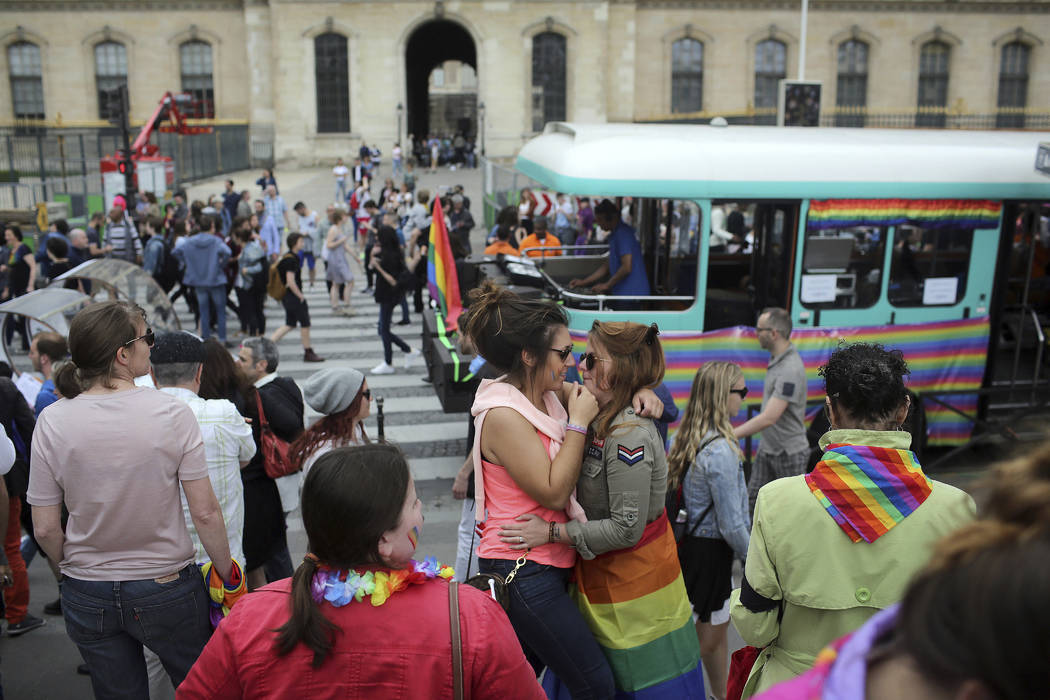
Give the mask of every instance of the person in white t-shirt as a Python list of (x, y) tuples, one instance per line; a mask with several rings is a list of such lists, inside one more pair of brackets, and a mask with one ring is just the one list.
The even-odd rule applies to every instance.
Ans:
[(303, 395), (306, 403), (323, 416), (290, 445), (289, 455), (294, 464), (301, 464), (303, 480), (311, 468), (322, 455), (338, 447), (369, 444), (369, 440), (365, 432), (363, 422), (370, 414), (371, 393), (363, 373), (351, 368), (327, 368), (314, 374), (303, 383)]
[[(232, 402), (224, 399), (203, 399), (199, 395), (205, 351), (203, 342), (187, 331), (157, 333), (151, 356), (151, 375), (159, 390), (188, 405), (199, 424), (207, 462), (209, 479), (221, 509), (232, 558), (244, 572), (245, 562), (242, 543), (244, 512), (243, 485), (240, 472), (257, 452), (251, 429)], [(150, 684), (150, 699), (155, 700), (174, 696), (159, 656), (147, 650), (146, 658)], [(187, 501), (182, 497), (183, 514), (195, 552), (195, 560), (198, 566), (210, 561), (194, 526)]]
[(392, 174), (395, 179), (401, 176), (402, 172), (402, 151), (400, 143), (395, 143), (391, 153), (393, 173)]
[(335, 179), (335, 203), (340, 206), (346, 201), (347, 196), (346, 179), (349, 174), (349, 169), (345, 166), (342, 158), (338, 158), (337, 163), (332, 172)]
[(319, 231), (319, 225), (316, 213), (308, 209), (304, 203), (300, 201), (295, 204), (293, 208), (297, 215), (298, 221), (298, 232), (304, 237), (304, 245), (299, 254), (300, 268), (305, 264), (309, 270), (309, 282), (311, 289), (315, 283), (316, 273), (315, 269), (316, 265), (315, 251), (320, 251), (324, 243), (323, 235)]

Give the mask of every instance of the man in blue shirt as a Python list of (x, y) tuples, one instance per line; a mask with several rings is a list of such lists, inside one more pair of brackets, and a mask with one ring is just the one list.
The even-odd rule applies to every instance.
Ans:
[[(597, 293), (609, 293), (619, 296), (646, 296), (650, 294), (650, 286), (645, 270), (641, 247), (634, 229), (621, 220), (619, 211), (614, 203), (605, 198), (594, 210), (595, 222), (603, 229), (612, 232), (608, 238), (609, 250), (608, 260), (586, 278), (570, 280), (570, 288), (593, 285), (592, 290)], [(619, 302), (615, 307), (621, 309), (638, 308), (640, 303), (636, 301)], [(609, 279), (604, 282), (594, 283), (608, 275)]]
[(68, 354), (68, 347), (66, 339), (60, 334), (49, 331), (37, 333), (31, 344), (29, 355), (34, 371), (39, 372), (44, 377), (44, 381), (35, 400), (34, 409), (34, 414), (38, 417), (44, 408), (59, 399), (52, 378), (54, 364), (65, 359)]

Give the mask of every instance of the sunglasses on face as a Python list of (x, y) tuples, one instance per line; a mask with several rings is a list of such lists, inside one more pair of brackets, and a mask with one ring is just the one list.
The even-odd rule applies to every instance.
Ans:
[(738, 394), (742, 400), (747, 397), (748, 391), (747, 387), (737, 389), (730, 389), (730, 393)]
[(153, 347), (155, 340), (154, 331), (150, 328), (148, 328), (145, 334), (128, 341), (122, 345), (125, 347), (134, 343), (140, 340), (144, 340), (148, 347)]
[(593, 352), (589, 352), (580, 354), (579, 361), (580, 365), (585, 367), (589, 371), (593, 370), (596, 361), (605, 362), (610, 362), (611, 360), (607, 358), (600, 358)]
[(563, 362), (568, 358), (572, 351), (572, 345), (569, 345), (563, 348), (550, 348), (550, 351), (558, 354), (559, 358)]
[(362, 394), (366, 401), (370, 401), (372, 397), (372, 393), (370, 389), (365, 389), (362, 393)]

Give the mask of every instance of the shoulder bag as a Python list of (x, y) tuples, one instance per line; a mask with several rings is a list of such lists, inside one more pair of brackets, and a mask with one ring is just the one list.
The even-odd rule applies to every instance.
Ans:
[(450, 581), (448, 587), (449, 593), (450, 626), (452, 641), (453, 693), (454, 700), (464, 700), (463, 679), (463, 669), (462, 650), (458, 598), (458, 582)]
[(270, 427), (265, 415), (259, 391), (255, 390), (260, 426), (260, 444), (263, 460), (264, 470), (268, 477), (276, 479), (296, 472), (300, 470), (293, 467), (289, 456), (290, 444), (276, 435)]
[(466, 580), (465, 584), (476, 588), (490, 595), (505, 611), (509, 611), (510, 600), (508, 587), (512, 582), (520, 569), (526, 562), (530, 549), (517, 559), (514, 567), (505, 579), (497, 574), (480, 573)]

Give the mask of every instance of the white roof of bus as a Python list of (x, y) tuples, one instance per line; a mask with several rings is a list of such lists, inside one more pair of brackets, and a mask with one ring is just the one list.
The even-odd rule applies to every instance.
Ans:
[(1050, 198), (1050, 179), (1034, 169), (1039, 142), (1050, 140), (1047, 132), (727, 126), (691, 125), (549, 123), (544, 133), (525, 144), (518, 156), (517, 169), (553, 190), (580, 194), (614, 196), (625, 195), (686, 198), (796, 198), (941, 197), (1007, 199)]

